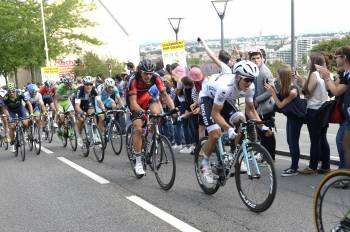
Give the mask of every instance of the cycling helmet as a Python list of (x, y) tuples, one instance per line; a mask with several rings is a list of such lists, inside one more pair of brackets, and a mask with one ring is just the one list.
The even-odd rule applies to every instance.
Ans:
[(8, 83), (7, 88), (9, 91), (15, 91), (16, 89), (15, 84), (13, 83)]
[(87, 84), (93, 84), (93, 78), (90, 76), (85, 76), (83, 79), (83, 83), (84, 85)]
[(138, 66), (141, 71), (148, 72), (154, 72), (155, 70), (155, 64), (153, 64), (151, 60), (147, 59), (143, 60), (140, 62)]
[(250, 61), (243, 60), (241, 61), (236, 63), (233, 68), (233, 72), (234, 74), (242, 76), (242, 78), (249, 78), (254, 79), (258, 77), (259, 73), (259, 69), (257, 65)]
[(110, 86), (115, 86), (115, 81), (111, 78), (106, 78), (105, 81), (105, 83), (107, 87)]
[(48, 88), (52, 86), (53, 84), (51, 80), (46, 80), (44, 83), (45, 87), (49, 87)]
[(62, 78), (62, 82), (66, 84), (70, 84), (74, 81), (73, 80), (70, 75), (66, 75)]
[(36, 84), (30, 84), (28, 85), (27, 86), (27, 91), (31, 94), (38, 92), (38, 88)]

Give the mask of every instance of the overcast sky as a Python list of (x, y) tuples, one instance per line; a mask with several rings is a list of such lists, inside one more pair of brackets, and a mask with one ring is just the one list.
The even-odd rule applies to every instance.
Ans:
[[(174, 39), (175, 35), (168, 21), (168, 17), (181, 17), (185, 18), (181, 23), (180, 28), (179, 37), (186, 40), (195, 39), (197, 35), (201, 35), (206, 38), (220, 38), (220, 20), (213, 7), (210, 0), (102, 0), (119, 21), (136, 40), (141, 43), (152, 41), (161, 41)], [(224, 26), (225, 38), (231, 38), (243, 36), (258, 36), (260, 31), (262, 35), (279, 34), (290, 35), (290, 0), (232, 0), (228, 4), (224, 21)], [(350, 31), (349, 16), (350, 0), (295, 0), (295, 28), (296, 34), (315, 32), (319, 32)], [(104, 21), (103, 24), (109, 25), (110, 30), (123, 37), (123, 33), (119, 28), (111, 19), (109, 22)], [(97, 6), (100, 8), (100, 4), (96, 1)], [(103, 10), (99, 12), (105, 14)]]

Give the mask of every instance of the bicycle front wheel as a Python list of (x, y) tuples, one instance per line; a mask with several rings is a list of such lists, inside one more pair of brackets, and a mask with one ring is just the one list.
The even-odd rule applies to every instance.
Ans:
[(33, 144), (35, 151), (36, 155), (39, 155), (41, 151), (41, 131), (38, 125), (36, 124), (34, 124), (33, 132), (34, 130), (33, 137)]
[(16, 151), (20, 153), (21, 157), (21, 160), (24, 161), (25, 161), (25, 141), (24, 134), (22, 130), (20, 130), (18, 134), (17, 143)]
[(77, 137), (73, 121), (69, 121), (67, 125), (67, 129), (66, 133), (70, 142), (71, 147), (73, 151), (76, 151), (77, 147)]
[(158, 183), (163, 190), (169, 190), (173, 185), (175, 180), (176, 172), (176, 165), (173, 151), (170, 143), (166, 137), (160, 134), (155, 142), (152, 159), (153, 161), (153, 170)]
[[(238, 158), (236, 162), (235, 169), (235, 179), (238, 192), (240, 197), (243, 202), (251, 211), (256, 212), (262, 212), (268, 209), (272, 204), (275, 198), (277, 186), (277, 181), (273, 161), (269, 153), (262, 145), (255, 143), (249, 143), (246, 145), (247, 153), (247, 158), (248, 162), (246, 162), (243, 152), (242, 148), (238, 154)], [(246, 172), (241, 170), (245, 169), (244, 165), (246, 165), (246, 169), (250, 169), (250, 175)]]
[(118, 122), (116, 121), (114, 121), (111, 125), (109, 131), (110, 134), (109, 135), (111, 145), (115, 155), (119, 155), (121, 152), (123, 143), (122, 142), (122, 134), (120, 126)]
[(103, 138), (101, 133), (99, 129), (95, 124), (92, 128), (92, 134), (93, 148), (94, 154), (98, 162), (103, 162), (104, 158), (105, 149), (104, 142), (104, 138)]
[[(204, 145), (208, 138), (203, 136), (197, 144), (195, 149), (194, 156), (194, 167), (197, 180), (200, 187), (205, 194), (211, 195), (217, 192), (220, 186), (220, 184), (216, 178), (213, 183), (207, 183), (202, 171), (202, 164), (203, 156), (199, 154), (202, 149), (203, 144)], [(218, 162), (217, 157), (215, 153), (212, 153), (212, 154), (209, 159), (210, 159), (209, 162), (212, 167), (212, 165), (214, 166), (218, 164)]]
[(321, 181), (316, 190), (314, 197), (314, 221), (317, 231), (322, 232), (336, 231), (343, 232), (350, 232), (350, 170), (337, 170), (325, 176)]

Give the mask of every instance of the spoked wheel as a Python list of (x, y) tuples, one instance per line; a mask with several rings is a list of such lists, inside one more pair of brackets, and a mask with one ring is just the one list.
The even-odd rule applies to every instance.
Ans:
[[(203, 156), (200, 155), (200, 150), (201, 152), (202, 147), (207, 140), (207, 137), (203, 137), (198, 143), (196, 146), (194, 154), (194, 165), (196, 177), (199, 185), (203, 192), (209, 195), (211, 195), (217, 192), (220, 186), (220, 184), (217, 179), (214, 179), (214, 183), (208, 183), (203, 175), (202, 168), (202, 164)], [(215, 153), (211, 153), (213, 154), (209, 157), (209, 162), (211, 166), (212, 167), (217, 165), (218, 163), (217, 157)]]
[(33, 144), (35, 151), (36, 155), (39, 155), (41, 151), (41, 133), (40, 129), (37, 124), (34, 124), (33, 132), (34, 130), (33, 139)]
[(70, 120), (67, 124), (66, 133), (68, 138), (70, 142), (71, 147), (73, 151), (76, 151), (77, 147), (77, 137), (74, 125), (75, 124), (71, 121)]
[(46, 138), (44, 139), (48, 140), (49, 143), (51, 143), (53, 139), (54, 129), (53, 124), (53, 120), (50, 116), (46, 126), (45, 131)]
[(60, 125), (62, 126), (58, 129), (57, 134), (58, 137), (62, 143), (62, 146), (65, 147), (67, 146), (67, 140), (66, 131), (66, 127), (64, 125)]
[[(272, 204), (275, 198), (277, 186), (276, 176), (273, 161), (269, 153), (262, 145), (255, 143), (247, 143), (247, 155), (248, 163), (244, 160), (242, 148), (238, 155), (238, 159), (235, 166), (235, 177), (237, 189), (240, 197), (243, 202), (251, 211), (256, 212), (262, 212), (268, 209)], [(252, 175), (247, 175), (249, 173), (241, 170), (245, 169), (244, 164), (250, 169)], [(259, 175), (258, 170), (260, 173)]]
[(103, 162), (104, 158), (105, 149), (104, 142), (105, 142), (103, 136), (102, 138), (102, 134), (99, 129), (95, 124), (92, 128), (92, 136), (93, 138), (91, 139), (93, 143), (93, 148), (94, 154), (98, 162)]
[(337, 170), (327, 175), (323, 178), (318, 186), (314, 196), (314, 220), (316, 227), (317, 231), (322, 232), (336, 231), (343, 232), (350, 232), (350, 170)]
[[(110, 139), (110, 142), (115, 155), (119, 155), (121, 152), (123, 143), (122, 142), (122, 132), (119, 124), (117, 121), (113, 121), (115, 122), (111, 123), (111, 127), (109, 131), (110, 135), (108, 135)], [(106, 143), (105, 146), (107, 145)]]
[(17, 146), (16, 148), (17, 156), (19, 151), (21, 158), (22, 161), (26, 160), (25, 159), (25, 140), (24, 135), (22, 130), (20, 130), (19, 133), (17, 140), (17, 144), (16, 144)]
[(169, 190), (173, 185), (175, 180), (176, 172), (176, 164), (173, 151), (170, 143), (166, 137), (160, 134), (159, 136), (154, 144), (152, 149), (153, 153), (153, 170), (155, 174), (158, 183), (163, 190)]
[[(143, 175), (138, 175), (135, 170), (135, 165), (136, 159), (134, 155), (133, 148), (134, 132), (132, 131), (129, 138), (127, 148), (127, 155), (131, 165), (131, 167), (135, 176), (139, 179), (143, 177)], [(144, 158), (142, 158), (143, 166), (144, 166), (144, 170), (146, 170), (146, 166), (144, 160)]]
[(86, 131), (86, 127), (84, 125), (83, 127), (82, 140), (83, 144), (82, 149), (84, 158), (85, 156), (86, 158), (89, 154), (90, 146), (90, 139), (88, 133), (88, 131)]
[(26, 138), (28, 145), (29, 150), (32, 151), (33, 149), (33, 131), (34, 131), (31, 125), (27, 130), (26, 133)]
[(126, 143), (125, 143), (127, 150), (127, 152), (130, 152), (129, 141), (132, 134), (133, 130), (132, 124), (131, 124), (127, 126), (125, 137)]

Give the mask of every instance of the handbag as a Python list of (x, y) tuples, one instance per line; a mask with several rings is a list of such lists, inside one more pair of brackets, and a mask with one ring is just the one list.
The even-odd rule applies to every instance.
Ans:
[(329, 116), (329, 123), (337, 123), (339, 124), (343, 122), (344, 118), (344, 116), (342, 110), (341, 103), (338, 101), (337, 101), (334, 107)]
[[(307, 100), (305, 99), (301, 99), (298, 90), (298, 95), (292, 101), (282, 108), (278, 108), (275, 104), (275, 111), (283, 114), (288, 117), (292, 117), (300, 119), (304, 119), (306, 115), (307, 107)], [(281, 99), (280, 95), (278, 93), (278, 98)]]

